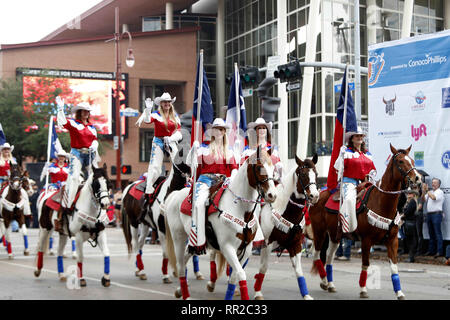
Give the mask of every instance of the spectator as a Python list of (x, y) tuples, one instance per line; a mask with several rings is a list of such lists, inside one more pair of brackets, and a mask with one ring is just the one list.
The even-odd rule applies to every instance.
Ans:
[(116, 191), (114, 194), (114, 198), (113, 198), (115, 213), (117, 227), (121, 225), (121, 218), (122, 220), (121, 213), (122, 197), (122, 193), (121, 189), (116, 189)]
[(445, 257), (446, 259), (445, 264), (449, 266), (450, 266), (450, 245), (447, 245), (446, 249), (446, 253)]
[(35, 228), (39, 228), (38, 214), (37, 207), (37, 200), (39, 196), (38, 187), (36, 184), (33, 184), (32, 187), (34, 192), (29, 199), (30, 199), (30, 203), (32, 215), (32, 219), (31, 226), (30, 225), (27, 227)]
[(401, 219), (405, 221), (404, 225), (405, 245), (409, 253), (409, 262), (415, 262), (415, 254), (417, 250), (417, 238), (416, 221), (417, 201), (415, 197), (418, 196), (418, 192), (415, 190), (409, 190), (407, 193), (407, 201), (403, 209), (403, 215)]
[(441, 229), (441, 225), (444, 215), (443, 210), (444, 196), (443, 192), (440, 188), (441, 182), (439, 178), (432, 178), (432, 190), (429, 189), (427, 184), (423, 184), (424, 200), (425, 198), (427, 212), (426, 219), (430, 239), (429, 242), (428, 252), (426, 254), (427, 256), (442, 257), (444, 256), (443, 242), (443, 238)]
[(340, 242), (339, 246), (336, 252), (337, 260), (345, 261), (349, 261), (351, 258), (351, 247), (353, 243), (352, 239), (342, 238)]
[(418, 207), (416, 213), (416, 226), (418, 239), (416, 256), (422, 255), (425, 253), (424, 248), (423, 228), (424, 216), (424, 210), (423, 210), (425, 205), (424, 194), (422, 190), (418, 190), (419, 192), (419, 196), (417, 197)]

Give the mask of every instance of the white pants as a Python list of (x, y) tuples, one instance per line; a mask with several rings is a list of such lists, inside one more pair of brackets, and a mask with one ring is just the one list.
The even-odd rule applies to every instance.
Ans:
[[(80, 160), (75, 156), (71, 154), (70, 161), (70, 169), (68, 177), (66, 182), (65, 191), (62, 196), (61, 205), (66, 208), (70, 208), (72, 205), (77, 193), (81, 180), (82, 164)], [(88, 165), (86, 168), (89, 176), (92, 172), (92, 165)], [(97, 167), (97, 163), (92, 163), (93, 167)]]
[(352, 183), (343, 183), (343, 193), (342, 197), (343, 197), (340, 210), (340, 217), (342, 225), (342, 229), (344, 233), (353, 232), (357, 228), (356, 205), (356, 198), (357, 194), (356, 189), (356, 185)]
[(23, 212), (25, 216), (28, 216), (32, 214), (31, 211), (29, 198), (27, 192), (22, 188), (21, 187), (21, 192), (22, 200), (23, 198), (25, 202), (24, 205)]
[(194, 198), (194, 203), (195, 209), (192, 213), (192, 221), (194, 230), (196, 230), (196, 236), (197, 240), (194, 244), (193, 241), (190, 241), (190, 244), (196, 246), (201, 246), (205, 244), (206, 240), (205, 232), (206, 206), (209, 196), (209, 187), (206, 183), (200, 182), (196, 182), (196, 192)]
[(150, 194), (154, 192), (153, 185), (159, 176), (161, 175), (164, 156), (162, 149), (154, 142), (152, 142), (152, 148), (150, 160), (148, 168), (147, 176), (146, 181), (146, 188), (145, 193)]

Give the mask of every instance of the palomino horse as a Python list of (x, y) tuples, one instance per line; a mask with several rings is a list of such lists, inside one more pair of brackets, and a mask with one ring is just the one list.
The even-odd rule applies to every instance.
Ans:
[(22, 173), (20, 165), (10, 163), (10, 174), (9, 183), (2, 192), (0, 203), (0, 210), (3, 220), (1, 228), (1, 232), (4, 234), (6, 242), (8, 255), (9, 259), (13, 259), (12, 248), (10, 241), (11, 231), (10, 227), (12, 220), (16, 220), (18, 223), (24, 239), (24, 255), (29, 255), (27, 231), (25, 220), (24, 211), (29, 207), (29, 203), (26, 203), (28, 199), (26, 197), (26, 191), (23, 190), (23, 186), (28, 189), (29, 188), (28, 179), (27, 180), (28, 174), (27, 172)]
[[(142, 250), (145, 243), (145, 239), (149, 232), (150, 226), (153, 230), (157, 230), (162, 250), (163, 257), (162, 266), (162, 277), (164, 283), (171, 283), (168, 271), (168, 259), (166, 251), (165, 230), (164, 216), (161, 213), (161, 208), (167, 195), (176, 190), (180, 190), (185, 187), (186, 179), (190, 173), (190, 167), (183, 162), (177, 164), (173, 164), (168, 177), (167, 178), (161, 177), (155, 182), (157, 195), (154, 201), (145, 216), (141, 217), (142, 201), (138, 200), (129, 193), (130, 189), (138, 182), (134, 182), (125, 188), (123, 193), (122, 210), (123, 223), (122, 226), (129, 254), (133, 252), (136, 256), (136, 263), (137, 270), (134, 274), (142, 280), (147, 279), (144, 269), (144, 265), (142, 259)], [(196, 271), (196, 276), (199, 280), (203, 278), (200, 271)]]
[[(368, 200), (363, 209), (357, 217), (357, 226), (356, 233), (361, 240), (362, 258), (362, 268), (359, 281), (361, 299), (368, 297), (366, 285), (370, 248), (375, 244), (385, 244), (390, 263), (392, 284), (396, 295), (398, 299), (404, 299), (405, 297), (401, 289), (397, 266), (398, 230), (399, 217), (397, 211), (397, 204), (400, 194), (405, 186), (414, 184), (421, 185), (421, 176), (414, 166), (414, 160), (409, 157), (411, 146), (407, 150), (397, 149), (390, 145), (392, 156), (380, 181), (370, 187)], [(326, 211), (325, 205), (331, 194), (327, 189), (320, 193), (319, 202), (310, 208), (310, 216), (314, 237), (313, 273), (318, 271), (322, 280), (321, 285), (322, 289), (332, 292), (336, 291), (333, 281), (332, 270), (332, 264), (338, 245), (338, 215)], [(320, 251), (327, 232), (328, 232), (330, 240), (326, 261), (326, 272), (319, 257)]]
[[(257, 152), (241, 165), (233, 180), (228, 184), (221, 186), (224, 190), (223, 194), (217, 206), (217, 211), (208, 216), (207, 222), (211, 224), (211, 228), (207, 227), (205, 231), (207, 235), (214, 234), (216, 239), (212, 240), (208, 237), (208, 247), (214, 242), (218, 245), (215, 249), (221, 252), (234, 271), (229, 284), (226, 297), (231, 298), (234, 293), (237, 277), (239, 281), (241, 296), (242, 300), (248, 300), (248, 293), (246, 275), (241, 265), (251, 253), (251, 247), (256, 231), (257, 224), (254, 210), (259, 202), (256, 198), (263, 197), (266, 202), (273, 202), (276, 198), (276, 190), (273, 180), (274, 167), (270, 158), (270, 154), (258, 147)], [(166, 234), (167, 248), (170, 260), (176, 260), (176, 264), (181, 288), (178, 288), (175, 294), (177, 297), (181, 296), (185, 299), (190, 297), (186, 279), (183, 275), (186, 263), (191, 256), (186, 249), (186, 243), (191, 226), (191, 217), (181, 213), (181, 204), (189, 193), (190, 188), (185, 188), (179, 191), (172, 192), (166, 200)]]
[(309, 294), (307, 288), (301, 265), (301, 255), (304, 223), (304, 210), (308, 206), (317, 202), (319, 198), (319, 194), (316, 183), (317, 172), (315, 166), (318, 159), (316, 154), (312, 160), (307, 159), (303, 161), (296, 157), (297, 166), (293, 167), (282, 179), (281, 183), (277, 187), (278, 192), (276, 201), (272, 204), (266, 204), (262, 206), (261, 213), (260, 224), (265, 240), (268, 244), (261, 249), (259, 273), (255, 275), (256, 282), (254, 286), (255, 292), (255, 299), (259, 300), (264, 299), (261, 290), (263, 280), (268, 268), (269, 256), (274, 245), (288, 250), (292, 265), (294, 269), (301, 294), (305, 300), (311, 300), (312, 298)]
[[(80, 286), (86, 286), (86, 282), (83, 276), (82, 270), (83, 258), (83, 243), (91, 238), (90, 245), (94, 246), (98, 245), (104, 256), (104, 274), (102, 278), (102, 285), (106, 287), (110, 287), (110, 256), (106, 235), (104, 228), (108, 222), (106, 211), (110, 203), (109, 196), (109, 192), (111, 188), (111, 184), (107, 176), (106, 165), (101, 168), (96, 168), (92, 167), (92, 172), (84, 183), (80, 191), (78, 201), (76, 202), (74, 211), (70, 217), (63, 217), (68, 220), (63, 223), (63, 230), (60, 234), (57, 263), (58, 269), (58, 274), (61, 281), (65, 280), (63, 261), (63, 253), (68, 237), (74, 235), (76, 240), (78, 275), (80, 279)], [(43, 211), (40, 216), (40, 234), (38, 246), (38, 251), (37, 268), (34, 273), (37, 278), (40, 275), (43, 264), (43, 256), (45, 251), (48, 246), (48, 239), (54, 227), (52, 219), (53, 210), (45, 204), (41, 204), (39, 208)], [(41, 201), (48, 201), (47, 197)]]

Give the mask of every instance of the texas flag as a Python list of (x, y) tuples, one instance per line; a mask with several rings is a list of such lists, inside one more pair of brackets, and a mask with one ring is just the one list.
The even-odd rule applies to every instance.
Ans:
[[(199, 143), (203, 142), (202, 141), (203, 134), (206, 130), (206, 125), (213, 122), (213, 113), (212, 101), (206, 73), (203, 67), (203, 60), (199, 57), (197, 69), (196, 83), (195, 88), (192, 122), (191, 143), (191, 147), (195, 140), (197, 127), (196, 128), (196, 124), (197, 118), (201, 123), (200, 132), (198, 133)], [(197, 112), (199, 97), (200, 82), (202, 82), (202, 89), (200, 109), (200, 115), (198, 118)]]
[(345, 96), (345, 92), (349, 89), (347, 81), (347, 71), (345, 71), (341, 87), (341, 92), (338, 106), (337, 111), (337, 115), (335, 123), (335, 127), (333, 144), (330, 164), (327, 181), (327, 186), (328, 190), (334, 190), (337, 186), (338, 179), (336, 171), (334, 167), (335, 161), (339, 157), (340, 149), (344, 142), (343, 139), (344, 108), (347, 107), (346, 120), (346, 132), (353, 131), (357, 131), (357, 124), (353, 100), (350, 91), (347, 97), (347, 106), (345, 106)]
[(1, 123), (0, 124), (0, 146), (4, 144), (5, 142), (6, 144), (6, 139)]
[[(229, 145), (233, 146), (237, 137), (238, 133), (242, 136), (242, 140), (245, 135), (247, 128), (246, 113), (243, 93), (240, 79), (239, 72), (236, 70), (233, 77), (231, 85), (227, 111), (226, 116), (226, 123), (231, 126), (231, 130), (228, 136), (229, 140)], [(238, 111), (239, 109), (239, 127), (239, 131), (237, 129)], [(239, 108), (237, 108), (237, 103), (239, 103)], [(239, 83), (236, 85), (236, 81)]]
[(55, 122), (53, 121), (53, 117), (51, 117), (49, 129), (49, 135), (50, 159), (58, 158), (57, 157), (57, 153), (63, 150), (62, 146), (58, 138), (55, 128)]

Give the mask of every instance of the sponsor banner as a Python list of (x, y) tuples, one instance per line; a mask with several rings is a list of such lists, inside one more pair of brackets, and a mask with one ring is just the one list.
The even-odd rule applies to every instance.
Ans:
[[(443, 238), (450, 241), (450, 120), (450, 52), (450, 30), (442, 32), (378, 44), (369, 46), (369, 88), (368, 92), (369, 110), (369, 130), (370, 150), (373, 155), (378, 174), (377, 179), (381, 178), (391, 157), (390, 144), (399, 149), (405, 149), (411, 146), (410, 158), (414, 160), (417, 168), (427, 173), (426, 181), (431, 187), (431, 178), (436, 177), (442, 181), (441, 187), (445, 195), (444, 210), (446, 214), (442, 223)], [(428, 239), (428, 229), (424, 224), (424, 236)]]

